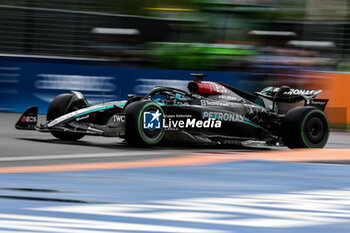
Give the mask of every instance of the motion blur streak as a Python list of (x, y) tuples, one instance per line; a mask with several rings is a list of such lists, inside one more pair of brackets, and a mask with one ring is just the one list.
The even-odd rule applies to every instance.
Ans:
[[(211, 71), (210, 75), (214, 81), (221, 71), (232, 75), (220, 81), (251, 92), (259, 90), (268, 85), (289, 85), (299, 89), (308, 86), (318, 86), (323, 76), (327, 78), (326, 85), (322, 86), (327, 97), (344, 93), (338, 84), (340, 71), (343, 80), (348, 84), (350, 67), (349, 56), (350, 45), (348, 42), (350, 24), (347, 22), (349, 5), (346, 0), (331, 1), (327, 0), (265, 1), (184, 0), (148, 1), (77, 1), (12, 1), (0, 0), (0, 61), (1, 67), (8, 68), (0, 70), (0, 98), (7, 101), (0, 102), (0, 110), (5, 111), (23, 112), (30, 100), (40, 106), (39, 111), (45, 113), (49, 101), (63, 90), (72, 89), (85, 92), (91, 103), (97, 103), (103, 92), (108, 100), (124, 98), (130, 93), (143, 94), (156, 82), (160, 84), (168, 82), (182, 89), (187, 88), (180, 83), (179, 76), (169, 70), (182, 70), (188, 73), (194, 70)], [(332, 127), (346, 129), (350, 123), (349, 102), (337, 97), (330, 101), (326, 111)], [(138, 68), (126, 75), (120, 68)], [(109, 69), (100, 69), (105, 65)], [(60, 65), (71, 64), (65, 67)]]
[[(79, 0), (0, 0), (0, 232), (57, 233), (155, 232), (280, 233), (320, 232), (350, 233), (350, 135), (347, 131), (350, 127), (350, 2), (345, 0)], [(46, 114), (50, 102), (58, 95), (72, 90), (81, 92), (86, 98), (89, 105), (117, 100), (125, 100), (132, 96), (143, 96), (155, 86), (168, 86), (186, 90), (192, 72), (207, 74), (211, 82), (221, 82), (252, 94), (268, 86), (289, 86), (296, 89), (324, 90), (317, 98), (330, 100), (325, 110), (331, 129), (329, 140), (324, 150), (290, 150), (258, 145), (248, 147), (205, 147), (176, 145), (172, 147), (156, 146), (145, 148), (130, 146), (121, 139), (89, 137), (74, 142), (58, 140), (47, 134), (39, 134), (29, 131), (15, 131), (13, 126), (21, 113), (30, 106), (38, 106), (39, 114)], [(277, 103), (278, 114), (285, 114), (289, 109), (303, 104), (303, 100), (297, 104)], [(46, 123), (46, 115), (39, 115), (39, 122)]]

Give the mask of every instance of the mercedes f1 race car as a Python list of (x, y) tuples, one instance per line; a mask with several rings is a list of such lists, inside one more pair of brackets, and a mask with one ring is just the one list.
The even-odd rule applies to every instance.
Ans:
[[(128, 143), (140, 145), (154, 145), (165, 142), (170, 143), (177, 143), (182, 142), (212, 145), (228, 144), (239, 145), (256, 142), (271, 146), (287, 146), (291, 148), (322, 148), (326, 145), (329, 134), (329, 127), (328, 120), (323, 111), (328, 101), (327, 99), (314, 99), (322, 90), (300, 89), (293, 89), (286, 86), (278, 87), (268, 87), (259, 92), (251, 94), (222, 83), (203, 81), (205, 74), (190, 74), (196, 78), (188, 83), (188, 92), (170, 87), (157, 86), (145, 96), (128, 95), (128, 100), (108, 102), (91, 106), (81, 93), (76, 91), (59, 95), (53, 99), (48, 108), (46, 123), (37, 125), (37, 107), (29, 107), (14, 126), (18, 129), (36, 130), (40, 132), (49, 132), (58, 139), (67, 140), (77, 140), (87, 135), (124, 138)], [(302, 103), (302, 106), (294, 107), (282, 114), (279, 109), (280, 104)]]

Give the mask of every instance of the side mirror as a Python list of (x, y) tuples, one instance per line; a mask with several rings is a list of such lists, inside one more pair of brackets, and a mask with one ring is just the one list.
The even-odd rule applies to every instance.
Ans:
[(134, 94), (128, 94), (128, 98), (130, 99), (136, 97), (136, 95)]

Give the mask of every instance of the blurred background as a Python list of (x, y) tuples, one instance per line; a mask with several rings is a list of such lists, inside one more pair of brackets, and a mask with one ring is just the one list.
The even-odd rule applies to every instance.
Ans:
[(343, 0), (117, 0), (0, 0), (0, 111), (21, 112), (31, 105), (40, 106), (41, 113), (45, 113), (49, 102), (58, 94), (72, 90), (81, 91), (91, 103), (125, 98), (130, 93), (141, 95), (147, 93), (154, 85), (165, 85), (185, 89), (191, 72), (203, 72), (209, 75), (209, 80), (221, 81), (250, 92), (258, 91), (268, 85), (288, 85), (292, 87), (318, 89), (325, 90), (319, 97), (330, 99), (326, 112), (333, 127), (346, 129), (350, 122), (350, 99), (348, 92), (350, 85), (350, 61), (349, 57), (350, 43), (349, 0)]

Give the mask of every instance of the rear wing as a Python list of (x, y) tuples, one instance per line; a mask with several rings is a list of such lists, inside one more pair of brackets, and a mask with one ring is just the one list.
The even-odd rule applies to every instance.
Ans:
[(305, 101), (304, 106), (313, 106), (318, 108), (323, 111), (328, 103), (328, 99), (315, 99), (317, 95), (321, 93), (323, 90), (315, 89), (307, 89), (291, 88), (286, 86), (276, 87), (271, 86), (265, 88), (259, 92), (255, 92), (254, 95), (261, 97), (265, 99), (273, 102), (273, 109), (276, 103), (296, 103), (301, 101)]
[(271, 86), (263, 89), (262, 91), (258, 92), (257, 93), (272, 97), (276, 94), (278, 93), (280, 97), (286, 97), (291, 98), (301, 96), (315, 97), (322, 92), (322, 90), (316, 89), (307, 89), (291, 88), (287, 86), (275, 87)]

